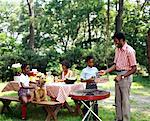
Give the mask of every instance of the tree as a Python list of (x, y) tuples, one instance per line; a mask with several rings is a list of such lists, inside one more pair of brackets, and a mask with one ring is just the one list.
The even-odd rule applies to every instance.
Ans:
[(30, 28), (29, 26), (30, 30), (29, 28), (30, 32), (29, 41), (29, 45), (32, 50), (34, 49), (34, 11), (33, 4), (34, 4), (33, 0), (27, 0), (27, 2), (29, 10), (30, 24)]
[[(123, 10), (124, 0), (119, 0), (119, 8), (118, 13), (115, 20), (116, 24), (115, 32), (116, 30), (116, 32), (120, 32), (122, 28), (122, 18)], [(116, 7), (117, 9), (117, 5), (116, 3)]]
[[(19, 61), (19, 62), (26, 61), (30, 62), (31, 65), (35, 65), (35, 67), (45, 68), (47, 65), (47, 69), (55, 67), (54, 71), (58, 67), (54, 65), (59, 65), (59, 59), (64, 57), (69, 59), (73, 64), (78, 65), (79, 68), (84, 66), (84, 62), (83, 59), (89, 54), (93, 54), (96, 58), (96, 62), (99, 67), (108, 64), (113, 61), (113, 56), (114, 50), (113, 46), (113, 41), (111, 41), (111, 37), (114, 31), (125, 31), (127, 42), (136, 49), (137, 61), (141, 65), (147, 66), (147, 60), (142, 58), (147, 56), (146, 36), (145, 35), (148, 30), (150, 21), (149, 2), (145, 1), (146, 2), (137, 1), (133, 2), (121, 0), (55, 0), (22, 0), (21, 4), (14, 1), (5, 0), (0, 0), (0, 39), (0, 53), (2, 57), (0, 61), (4, 64), (0, 65), (1, 70), (5, 65), (5, 70), (7, 69), (7, 65)], [(14, 61), (4, 61), (10, 58), (7, 54), (14, 53), (12, 57)], [(16, 54), (17, 57), (13, 56)]]
[(150, 76), (150, 29), (148, 30), (147, 43), (147, 52), (148, 64), (148, 72)]
[(122, 29), (125, 33), (126, 37), (126, 39), (130, 45), (134, 48), (136, 52), (137, 62), (141, 65), (148, 66), (147, 59), (142, 59), (146, 57), (147, 57), (146, 37), (145, 35), (147, 32), (149, 27), (150, 19), (150, 13), (148, 8), (149, 4), (147, 2), (141, 11), (141, 5), (138, 1), (138, 3), (132, 3), (132, 5), (129, 1), (127, 2), (126, 0), (124, 7), (124, 11), (123, 20), (124, 20)]

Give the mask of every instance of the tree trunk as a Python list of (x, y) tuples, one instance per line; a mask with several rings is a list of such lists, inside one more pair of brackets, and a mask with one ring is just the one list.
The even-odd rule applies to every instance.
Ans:
[(90, 17), (89, 12), (87, 17), (88, 23), (88, 33), (89, 37), (88, 38), (88, 42), (91, 49), (92, 44), (91, 46), (91, 29), (90, 25), (91, 27), (90, 21)]
[[(106, 32), (107, 37), (106, 38), (106, 42), (105, 45), (106, 43), (106, 48), (110, 45), (107, 44), (109, 44), (110, 36), (109, 32), (110, 20), (110, 0), (108, 0), (107, 7), (107, 19)], [(106, 66), (107, 64), (107, 70), (108, 68), (108, 60), (107, 62), (109, 51), (108, 53), (108, 49), (106, 49), (106, 56), (107, 55), (104, 61), (105, 61)], [(107, 74), (107, 78), (109, 78), (109, 74)]]
[(115, 22), (116, 25), (115, 30), (116, 32), (120, 32), (122, 28), (122, 20), (123, 8), (124, 0), (119, 0), (119, 8), (118, 13), (115, 20), (116, 24)]
[(109, 40), (109, 32), (110, 20), (110, 0), (108, 0), (107, 13), (107, 21), (106, 30), (107, 36), (107, 40)]
[(29, 46), (33, 51), (34, 47), (34, 13), (33, 4), (33, 0), (27, 0), (27, 2), (29, 10), (30, 24), (30, 28), (29, 32), (30, 30), (29, 42)]
[(147, 52), (148, 64), (148, 72), (150, 76), (150, 29), (148, 30), (147, 43)]

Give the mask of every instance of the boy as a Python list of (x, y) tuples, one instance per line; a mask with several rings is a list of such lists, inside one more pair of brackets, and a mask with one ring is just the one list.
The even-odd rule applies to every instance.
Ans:
[(22, 74), (20, 76), (20, 88), (18, 92), (19, 99), (20, 99), (22, 103), (21, 107), (22, 115), (22, 120), (26, 120), (27, 105), (27, 103), (31, 101), (31, 97), (29, 93), (29, 89), (33, 89), (37, 87), (36, 86), (34, 87), (30, 86), (29, 83), (29, 79), (28, 75), (30, 71), (30, 68), (28, 64), (22, 64), (21, 68), (22, 70)]
[[(94, 57), (92, 56), (87, 56), (86, 60), (87, 66), (87, 67), (82, 70), (80, 78), (81, 78), (81, 82), (86, 82), (86, 89), (97, 89), (97, 86), (95, 81), (94, 81), (96, 77), (97, 72), (98, 74), (98, 70), (95, 66), (94, 68)], [(98, 114), (98, 104), (95, 104), (94, 107), (94, 111), (97, 116)], [(88, 110), (85, 106), (83, 109), (83, 114), (85, 115)], [(91, 102), (87, 101), (86, 103), (89, 107), (89, 103)], [(94, 121), (98, 120), (97, 119), (95, 116), (94, 119), (93, 117)]]

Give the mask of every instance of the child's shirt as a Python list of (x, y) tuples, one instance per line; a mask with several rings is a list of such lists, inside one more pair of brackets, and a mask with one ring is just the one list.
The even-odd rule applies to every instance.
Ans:
[(86, 80), (90, 79), (92, 77), (96, 77), (96, 75), (98, 71), (99, 70), (95, 67), (90, 67), (88, 66), (82, 70), (80, 77), (81, 79)]
[(66, 75), (64, 73), (64, 71), (63, 71), (61, 76), (62, 80), (66, 80), (66, 78), (72, 77), (73, 73), (69, 68), (68, 71)]
[[(23, 72), (20, 76), (20, 82), (21, 82), (25, 85), (23, 86), (27, 86), (28, 88), (29, 84), (30, 80), (29, 81), (29, 76), (28, 75), (24, 75)], [(20, 86), (21, 86), (21, 85), (20, 84)]]

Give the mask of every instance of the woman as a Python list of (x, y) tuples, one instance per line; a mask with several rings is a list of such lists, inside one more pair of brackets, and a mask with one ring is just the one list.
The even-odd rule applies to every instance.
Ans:
[(69, 69), (70, 65), (68, 61), (65, 60), (61, 62), (62, 66), (62, 68), (61, 79), (57, 81), (62, 82), (66, 80), (66, 79), (72, 77), (73, 76), (73, 72)]

